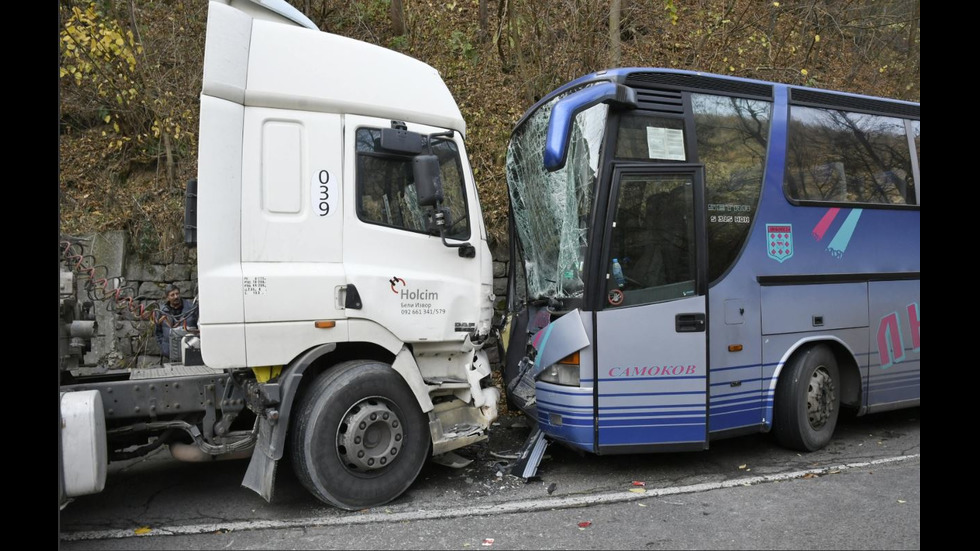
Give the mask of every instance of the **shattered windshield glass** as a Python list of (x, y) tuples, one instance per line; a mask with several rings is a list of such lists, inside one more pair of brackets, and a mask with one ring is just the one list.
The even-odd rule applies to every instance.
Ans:
[(599, 104), (576, 115), (570, 136), (566, 164), (552, 173), (545, 170), (543, 160), (549, 117), (557, 99), (543, 106), (516, 130), (507, 149), (506, 172), (517, 237), (524, 253), (524, 265), (529, 299), (581, 297), (585, 286), (583, 270), (587, 245), (589, 220), (603, 134), (609, 105)]

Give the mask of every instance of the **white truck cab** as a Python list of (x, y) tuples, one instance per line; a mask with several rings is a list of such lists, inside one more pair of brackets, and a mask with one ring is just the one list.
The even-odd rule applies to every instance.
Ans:
[[(132, 410), (151, 411), (131, 380), (110, 383), (75, 381), (65, 391), (92, 391), (125, 395), (135, 406), (103, 412), (111, 461), (116, 437), (131, 447), (137, 425), (148, 443), (180, 431), (167, 442), (176, 457), (198, 459), (251, 453), (244, 484), (271, 500), (276, 466), (289, 446), (298, 478), (317, 498), (347, 510), (376, 506), (398, 497), (411, 485), (427, 459), (487, 438), (500, 395), (490, 382), (490, 364), (482, 347), (490, 334), (493, 305), (491, 258), (474, 180), (464, 148), (465, 124), (449, 89), (433, 67), (397, 52), (324, 32), (283, 0), (210, 1), (200, 115), (197, 181), (189, 183), (185, 235), (198, 252), (200, 366), (164, 366), (157, 382), (183, 382), (167, 385), (166, 406), (181, 401), (180, 417), (170, 417), (156, 400), (152, 423)], [(145, 393), (148, 374), (140, 374)]]

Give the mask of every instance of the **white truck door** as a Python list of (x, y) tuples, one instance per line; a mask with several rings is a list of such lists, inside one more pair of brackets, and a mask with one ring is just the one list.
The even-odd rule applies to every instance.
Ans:
[[(462, 257), (458, 247), (447, 247), (438, 235), (427, 231), (427, 209), (418, 205), (414, 182), (411, 154), (388, 151), (381, 146), (381, 130), (391, 128), (390, 120), (347, 115), (345, 122), (346, 137), (344, 259), (348, 281), (357, 291), (361, 300), (360, 308), (347, 310), (347, 317), (373, 320), (404, 342), (460, 341), (477, 326), (485, 297), (479, 296), (483, 289), (483, 259), (477, 198), (459, 134), (452, 140), (433, 140), (432, 151), (439, 159), (444, 196), (443, 205), (450, 208), (445, 240), (452, 244), (467, 242), (477, 248), (475, 257)], [(425, 135), (441, 132), (445, 129), (408, 124), (407, 130)]]

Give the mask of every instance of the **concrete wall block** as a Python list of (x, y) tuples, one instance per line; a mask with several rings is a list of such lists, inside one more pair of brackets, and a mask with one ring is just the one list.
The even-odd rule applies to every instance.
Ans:
[(493, 282), (493, 292), (496, 296), (501, 297), (506, 295), (507, 289), (507, 278), (495, 278)]
[(99, 277), (115, 277), (122, 276), (126, 246), (126, 233), (122, 231), (112, 231), (107, 233), (92, 235), (86, 246), (86, 252), (94, 257), (96, 265), (105, 266), (106, 274)]
[(127, 280), (132, 281), (163, 281), (166, 266), (158, 264), (141, 264), (130, 261), (126, 274)]
[(138, 281), (146, 279), (143, 269), (143, 265), (134, 260), (130, 257), (127, 257), (123, 274), (127, 281)]
[(156, 282), (164, 282), (168, 281), (167, 271), (169, 265), (163, 264), (149, 264), (144, 266), (144, 276), (141, 280)]
[(164, 267), (162, 281), (169, 282), (185, 280), (190, 279), (190, 264), (173, 264)]
[(151, 254), (147, 260), (149, 264), (155, 264), (166, 265), (170, 264), (174, 262), (174, 254), (172, 250), (164, 250), (162, 251), (157, 251)]
[(154, 337), (150, 336), (150, 338), (141, 341), (137, 349), (142, 348), (142, 353), (148, 355), (152, 355), (159, 356), (161, 352), (159, 345)]
[[(97, 326), (96, 337), (92, 339), (92, 350), (83, 358), (84, 364), (115, 368), (121, 356), (115, 350), (116, 332), (115, 327), (116, 313), (114, 308), (106, 308), (105, 303), (96, 303), (94, 309)], [(86, 248), (86, 253), (94, 257), (94, 266), (98, 266), (96, 277), (115, 278), (123, 275), (126, 241), (126, 234), (120, 230), (91, 236), (91, 246)], [(95, 291), (107, 292), (115, 288), (112, 282)], [(83, 301), (88, 299), (87, 294), (79, 297)]]
[(186, 246), (182, 241), (173, 247), (173, 262), (180, 264), (196, 264), (197, 260), (197, 249)]
[(502, 277), (506, 277), (507, 273), (507, 262), (498, 261), (494, 261), (492, 265), (493, 265), (493, 277), (496, 278)]
[(164, 284), (161, 282), (157, 282), (145, 281), (139, 285), (138, 292), (138, 296), (143, 299), (151, 301), (156, 300), (160, 300), (165, 297), (164, 290)]
[(509, 257), (509, 246), (506, 239), (497, 240), (491, 236), (488, 243), (492, 258), (499, 261), (506, 261)]
[(116, 322), (116, 337), (128, 339), (138, 335), (145, 331), (142, 326), (153, 324), (149, 321), (140, 321), (124, 320)]
[(127, 337), (128, 338), (118, 338), (116, 341), (116, 352), (127, 358), (131, 357), (133, 354), (131, 339)]
[(197, 289), (197, 284), (196, 280), (189, 280), (185, 281), (174, 282), (180, 290), (182, 298), (191, 299), (195, 298)]
[(131, 338), (132, 355), (151, 354), (159, 354), (159, 348), (153, 331), (155, 326), (147, 321), (144, 325), (140, 334)]

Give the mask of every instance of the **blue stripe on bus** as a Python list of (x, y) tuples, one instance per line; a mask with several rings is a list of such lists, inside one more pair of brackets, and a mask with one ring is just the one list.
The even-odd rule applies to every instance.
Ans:
[(712, 410), (710, 417), (709, 426), (712, 432), (761, 424), (765, 415), (765, 410), (760, 404), (755, 407), (742, 410), (719, 413)]
[(619, 445), (648, 445), (694, 443), (703, 442), (705, 437), (706, 424), (701, 423), (697, 425), (648, 428), (626, 427), (611, 427), (601, 430), (600, 445), (606, 446)]
[(713, 373), (728, 371), (747, 369), (751, 369), (753, 370), (761, 368), (761, 364), (748, 364), (746, 365), (732, 366), (726, 367), (712, 368), (709, 370)]
[(753, 398), (758, 399), (762, 391), (761, 387), (760, 388), (737, 392), (732, 392), (726, 393), (718, 392), (711, 394), (711, 399), (712, 403), (719, 401), (723, 401), (727, 399), (738, 399)]
[[(765, 382), (771, 379), (767, 377), (754, 377), (756, 378), (744, 379), (740, 379), (739, 382), (743, 385), (752, 383)], [(723, 382), (712, 383), (708, 386), (713, 387), (728, 386), (732, 385), (731, 381), (721, 381)], [(758, 390), (755, 391), (758, 392)]]

